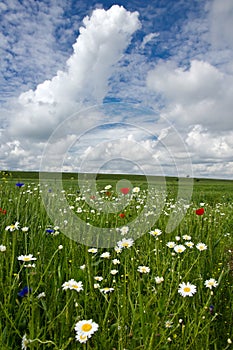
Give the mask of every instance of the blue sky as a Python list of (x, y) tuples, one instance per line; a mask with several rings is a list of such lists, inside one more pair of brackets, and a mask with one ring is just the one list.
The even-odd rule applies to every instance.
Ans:
[(233, 36), (232, 32), (233, 14), (233, 4), (231, 0), (167, 1), (163, 0), (147, 1), (114, 1), (30, 0), (0, 1), (0, 58), (1, 62), (0, 85), (0, 137), (0, 169), (39, 170), (45, 147), (53, 141), (56, 151), (48, 166), (49, 170), (79, 171), (81, 166), (87, 171), (124, 172), (204, 177), (232, 178), (233, 170), (232, 148), (233, 144)]

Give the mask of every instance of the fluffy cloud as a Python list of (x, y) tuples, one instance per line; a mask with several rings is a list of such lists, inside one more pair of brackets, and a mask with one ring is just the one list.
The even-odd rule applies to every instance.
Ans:
[[(153, 71), (149, 72), (147, 80), (148, 87), (161, 96), (165, 101), (165, 106), (161, 110), (162, 115), (174, 124), (187, 146), (193, 163), (194, 172), (200, 176), (204, 176), (209, 172), (213, 172), (215, 162), (221, 162), (225, 164), (226, 176), (231, 176), (232, 166), (231, 160), (233, 147), (232, 138), (233, 120), (232, 116), (233, 104), (233, 76), (222, 72), (208, 62), (192, 60), (189, 67), (176, 67), (174, 63), (170, 62), (160, 62)], [(222, 170), (218, 174), (222, 178)], [(214, 170), (216, 176), (216, 170)]]
[(233, 24), (233, 2), (230, 0), (214, 0), (210, 11), (211, 37), (212, 44), (223, 49), (224, 48), (228, 48), (233, 49), (232, 22)]
[(73, 54), (67, 61), (67, 70), (58, 72), (51, 80), (47, 80), (37, 86), (36, 90), (30, 90), (20, 95), (18, 101), (18, 105), (11, 122), (10, 129), (11, 134), (20, 137), (24, 136), (36, 139), (46, 139), (56, 126), (72, 113), (76, 112), (86, 105), (101, 103), (108, 90), (108, 81), (114, 70), (114, 66), (121, 57), (124, 51), (129, 44), (133, 33), (140, 28), (140, 24), (137, 11), (132, 13), (127, 11), (122, 6), (114, 5), (107, 12), (103, 9), (98, 9), (94, 11), (91, 17), (85, 17), (76, 42), (73, 46)]
[(161, 94), (166, 100), (167, 106), (164, 112), (167, 116), (169, 120), (174, 121), (178, 124), (189, 125), (201, 124), (212, 129), (216, 129), (227, 130), (233, 127), (233, 121), (232, 117), (233, 103), (232, 97), (233, 91), (233, 76), (226, 75), (207, 62), (194, 60), (191, 63), (189, 68), (178, 68), (168, 62), (160, 62), (153, 71), (149, 72), (147, 81), (148, 87), (152, 89), (157, 93)]

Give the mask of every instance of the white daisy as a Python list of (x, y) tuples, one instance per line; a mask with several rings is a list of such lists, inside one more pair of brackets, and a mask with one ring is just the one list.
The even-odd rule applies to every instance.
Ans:
[(129, 248), (133, 246), (132, 245), (134, 244), (134, 242), (132, 238), (127, 239), (125, 238), (124, 237), (121, 241), (117, 242), (118, 247), (121, 249), (125, 248)]
[(191, 284), (188, 282), (186, 283), (182, 282), (179, 286), (178, 293), (182, 295), (183, 297), (190, 296), (194, 296), (192, 295), (196, 293), (196, 286)]
[(174, 248), (176, 244), (175, 242), (169, 242), (165, 245), (169, 248)]
[(196, 246), (196, 248), (200, 251), (206, 250), (207, 249), (207, 245), (206, 245), (203, 243), (198, 243)]
[(81, 335), (85, 337), (90, 338), (98, 329), (98, 324), (92, 321), (92, 319), (88, 320), (84, 320), (77, 322), (75, 326), (75, 330), (78, 335)]
[(28, 262), (33, 260), (37, 260), (38, 259), (32, 256), (34, 255), (30, 254), (28, 255), (22, 255), (17, 258), (20, 262), (21, 261)]
[(190, 241), (191, 240), (191, 236), (187, 235), (183, 235), (182, 238), (187, 241)]
[(164, 280), (164, 278), (162, 277), (156, 276), (155, 279), (156, 284), (161, 284)]
[(110, 253), (109, 252), (105, 252), (101, 254), (100, 257), (104, 258), (108, 258), (106, 259), (110, 258)]
[(6, 250), (6, 246), (4, 245), (0, 245), (0, 252), (5, 252)]
[(185, 251), (186, 247), (183, 245), (177, 245), (174, 247), (174, 251), (177, 253), (181, 253)]
[(120, 260), (118, 259), (113, 259), (112, 262), (114, 265), (120, 264)]
[(205, 283), (204, 283), (207, 288), (212, 289), (213, 287), (217, 287), (218, 286), (218, 282), (214, 279), (212, 278), (210, 279), (205, 281)]
[(140, 192), (140, 188), (138, 187), (134, 187), (132, 191), (134, 193), (139, 193)]
[(186, 244), (185, 245), (190, 248), (193, 248), (194, 244), (193, 242), (189, 241), (184, 243)]
[(158, 229), (156, 229), (149, 232), (152, 236), (158, 236), (162, 234), (162, 231)]
[(8, 225), (5, 229), (7, 231), (14, 232), (12, 231), (18, 230), (20, 225), (18, 221), (16, 221), (15, 224)]
[(124, 226), (120, 228), (121, 235), (124, 235), (128, 233), (129, 229), (129, 227), (128, 226)]
[(81, 343), (86, 343), (88, 339), (88, 336), (80, 333), (77, 333), (75, 337), (75, 339)]
[(87, 252), (93, 253), (93, 254), (97, 253), (98, 249), (96, 248), (91, 248), (87, 250), (89, 251)]
[(68, 281), (63, 283), (62, 287), (64, 291), (65, 290), (69, 289), (72, 290), (76, 290), (77, 292), (81, 292), (79, 291), (83, 290), (83, 285), (82, 281), (80, 281), (78, 282), (73, 279), (72, 279)]
[(150, 272), (150, 268), (146, 266), (139, 266), (137, 270), (137, 271), (141, 273), (145, 273), (145, 274)]
[(114, 291), (114, 288), (109, 287), (105, 287), (105, 288), (100, 289), (101, 292), (105, 294), (109, 293)]

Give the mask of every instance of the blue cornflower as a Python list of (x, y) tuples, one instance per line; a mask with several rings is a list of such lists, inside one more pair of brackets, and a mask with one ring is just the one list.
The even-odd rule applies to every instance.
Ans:
[(214, 308), (213, 304), (212, 306), (211, 304), (209, 308), (210, 314), (213, 314)]
[(46, 232), (49, 233), (53, 233), (54, 231), (54, 229), (46, 229)]
[(24, 186), (24, 183), (19, 182), (17, 183), (16, 184), (17, 187), (21, 187)]
[(24, 297), (28, 295), (29, 292), (31, 292), (31, 288), (30, 288), (27, 286), (26, 285), (23, 289), (18, 292), (18, 294), (20, 297)]

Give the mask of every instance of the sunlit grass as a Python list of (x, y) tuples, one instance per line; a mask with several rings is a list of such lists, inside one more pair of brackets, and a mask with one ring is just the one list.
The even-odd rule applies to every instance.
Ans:
[[(0, 214), (0, 274), (1, 316), (0, 320), (1, 349), (68, 349), (128, 350), (145, 349), (198, 349), (230, 349), (233, 340), (232, 297), (232, 270), (233, 252), (232, 229), (232, 196), (229, 191), (220, 190), (218, 186), (210, 192), (206, 184), (198, 183), (199, 189), (195, 192), (187, 212), (180, 225), (171, 233), (164, 233), (170, 212), (175, 201), (176, 183), (168, 184), (167, 196), (161, 213), (155, 225), (149, 230), (140, 234), (138, 240), (127, 228), (127, 224), (139, 215), (144, 207), (147, 187), (137, 179), (133, 185), (140, 187), (140, 192), (130, 200), (130, 204), (120, 213), (125, 213), (125, 217), (119, 217), (119, 212), (113, 213), (98, 210), (101, 205), (111, 203), (125, 194), (117, 193), (114, 187), (114, 181), (101, 180), (98, 184), (98, 194), (97, 208), (93, 209), (78, 191), (76, 180), (66, 181), (64, 185), (66, 196), (72, 211), (81, 218), (92, 225), (112, 228), (123, 227), (121, 234), (121, 241), (125, 240), (121, 251), (114, 247), (94, 249), (71, 240), (58, 229), (48, 216), (41, 200), (41, 192), (37, 181), (26, 181), (23, 187), (14, 186), (17, 181), (1, 179)], [(86, 336), (80, 333), (80, 321), (84, 321)], [(168, 246), (167, 242), (174, 242), (174, 246), (181, 246), (186, 248), (175, 249)], [(204, 215), (196, 215), (196, 209), (204, 207)], [(206, 286), (205, 282), (214, 279), (212, 288)], [(57, 215), (63, 216), (63, 203)], [(59, 201), (59, 195), (51, 190), (48, 195), (56, 195)], [(201, 242), (207, 249), (199, 250)], [(188, 283), (195, 287), (189, 292)], [(178, 292), (183, 287), (183, 295)], [(112, 188), (104, 188), (111, 184)], [(125, 242), (131, 238), (130, 244)]]

